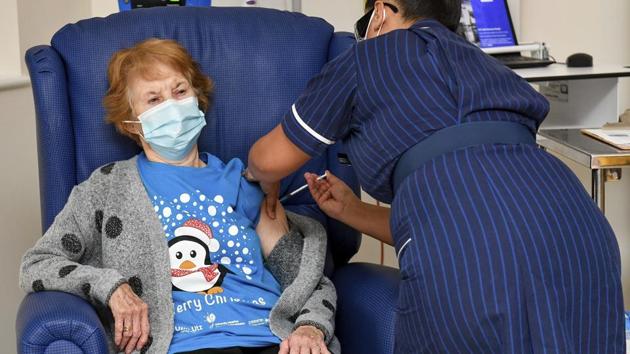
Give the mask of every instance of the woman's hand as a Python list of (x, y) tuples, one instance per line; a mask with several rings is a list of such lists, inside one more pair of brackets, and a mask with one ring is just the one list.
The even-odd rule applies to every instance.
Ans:
[(341, 180), (335, 176), (330, 171), (326, 171), (326, 178), (318, 181), (317, 175), (310, 173), (305, 173), (305, 178), (308, 184), (311, 194), (321, 210), (325, 212), (328, 216), (338, 220), (343, 221), (344, 217), (352, 207), (361, 203), (359, 199), (348, 186)]
[(286, 339), (281, 343), (279, 354), (330, 354), (324, 341), (324, 335), (320, 330), (313, 326), (300, 326)]
[(129, 354), (136, 350), (141, 350), (147, 342), (149, 337), (150, 327), (148, 317), (148, 307), (146, 303), (135, 294), (129, 285), (125, 283), (119, 286), (113, 293), (109, 301), (109, 306), (115, 319), (115, 325), (114, 342), (119, 349), (127, 354)]

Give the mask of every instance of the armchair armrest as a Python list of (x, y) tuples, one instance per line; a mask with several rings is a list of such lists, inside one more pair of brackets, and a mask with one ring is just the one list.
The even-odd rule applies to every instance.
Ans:
[(349, 353), (363, 353), (386, 354), (394, 353), (394, 322), (396, 307), (398, 300), (398, 289), (400, 280), (399, 271), (394, 268), (364, 263), (351, 263), (337, 270), (334, 275), (333, 279), (338, 295), (338, 304), (336, 318), (336, 333), (342, 345), (342, 352)]
[(18, 353), (92, 353), (96, 354), (103, 353), (108, 353), (108, 347), (106, 333), (93, 307), (81, 298), (67, 293), (52, 291), (45, 291), (27, 295), (23, 300), (18, 310), (16, 325), (17, 345)]
[[(47, 230), (55, 217), (63, 207), (73, 187), (76, 183), (75, 165), (76, 161), (75, 152), (73, 123), (71, 119), (68, 97), (68, 91), (66, 73), (62, 59), (54, 49), (47, 45), (41, 45), (28, 49), (25, 55), (25, 60), (29, 70), (33, 93), (36, 116), (40, 190), (42, 191), (40, 199), (42, 224), (42, 231)], [(55, 191), (55, 193), (47, 193), (43, 191)]]

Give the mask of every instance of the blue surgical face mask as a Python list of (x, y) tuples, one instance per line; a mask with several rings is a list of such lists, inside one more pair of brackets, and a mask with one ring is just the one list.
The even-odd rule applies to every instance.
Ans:
[[(195, 96), (179, 100), (170, 99), (142, 113), (138, 118), (143, 130), (143, 138), (151, 147), (155, 151), (162, 157), (171, 161), (182, 161), (190, 152), (196, 143), (202, 129), (206, 124), (204, 113), (198, 109), (198, 99)], [(136, 120), (129, 123), (138, 123)]]

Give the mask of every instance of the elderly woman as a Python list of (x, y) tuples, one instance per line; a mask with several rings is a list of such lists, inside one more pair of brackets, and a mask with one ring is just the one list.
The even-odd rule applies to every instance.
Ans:
[(23, 258), (20, 281), (24, 291), (58, 290), (78, 295), (91, 302), (101, 314), (111, 339), (111, 351), (154, 353), (320, 353), (339, 352), (339, 345), (333, 334), (336, 294), (331, 282), (322, 275), (326, 240), (323, 227), (308, 218), (281, 212), (274, 221), (260, 212), (264, 198), (260, 188), (241, 177), (245, 165), (236, 158), (225, 164), (212, 154), (198, 152), (197, 140), (205, 124), (204, 111), (208, 108), (212, 85), (184, 48), (173, 41), (150, 39), (131, 48), (117, 52), (111, 60), (108, 73), (110, 88), (104, 100), (108, 119), (119, 131), (142, 146), (143, 152), (129, 160), (109, 164), (98, 169), (87, 180), (74, 188), (66, 205), (45, 234)]

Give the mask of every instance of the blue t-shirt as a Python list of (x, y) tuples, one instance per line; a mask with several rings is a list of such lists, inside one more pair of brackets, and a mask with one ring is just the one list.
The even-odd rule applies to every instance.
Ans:
[(271, 331), (268, 324), (270, 311), (279, 298), (281, 291), (279, 284), (264, 266), (260, 241), (254, 229), (258, 221), (263, 194), (259, 187), (248, 182), (241, 176), (244, 166), (238, 158), (225, 164), (214, 156), (205, 153), (200, 156), (208, 166), (201, 168), (181, 167), (149, 161), (144, 153), (138, 156), (138, 166), (142, 180), (165, 232), (165, 240), (168, 244), (171, 267), (172, 295), (174, 306), (174, 333), (168, 353), (174, 353), (205, 348), (222, 348), (235, 346), (250, 347), (260, 347), (276, 344), (281, 341)]

